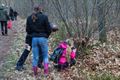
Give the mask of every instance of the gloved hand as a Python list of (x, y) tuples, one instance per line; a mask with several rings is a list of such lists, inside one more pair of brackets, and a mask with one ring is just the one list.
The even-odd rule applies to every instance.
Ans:
[(70, 63), (70, 67), (76, 64), (76, 60), (75, 59), (71, 59)]

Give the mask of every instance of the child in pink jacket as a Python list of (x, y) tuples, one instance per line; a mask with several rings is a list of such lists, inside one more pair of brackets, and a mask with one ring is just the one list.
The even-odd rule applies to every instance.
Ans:
[[(66, 42), (62, 42), (58, 45), (60, 46), (58, 47), (63, 49), (63, 52), (60, 57), (57, 65), (55, 65), (56, 69), (57, 67), (59, 71), (60, 70), (67, 68), (68, 66), (72, 66), (75, 65), (76, 61), (75, 62), (76, 52), (76, 48), (74, 47), (70, 47), (72, 45), (68, 44), (68, 42), (64, 41)], [(69, 47), (71, 48), (71, 52), (69, 53), (67, 53), (67, 48)], [(69, 59), (66, 58), (70, 57), (69, 58)]]

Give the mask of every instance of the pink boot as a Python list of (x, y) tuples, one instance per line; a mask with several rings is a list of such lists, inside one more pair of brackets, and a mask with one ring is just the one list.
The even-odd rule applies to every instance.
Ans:
[(38, 73), (37, 70), (38, 70), (37, 66), (34, 66), (32, 69), (34, 73), (35, 77)]
[(48, 73), (48, 63), (46, 64), (44, 64), (44, 73), (47, 77)]

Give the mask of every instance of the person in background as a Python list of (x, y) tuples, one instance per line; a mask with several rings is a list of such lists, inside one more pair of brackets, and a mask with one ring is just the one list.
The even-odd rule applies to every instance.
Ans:
[(14, 20), (17, 20), (18, 12), (16, 11), (14, 11)]
[(38, 72), (37, 73), (38, 69), (38, 65), (37, 67), (39, 56), (39, 48), (41, 48), (42, 55), (44, 64), (44, 75), (47, 76), (48, 74), (48, 67), (49, 63), (48, 56), (48, 41), (49, 35), (50, 35), (52, 30), (51, 30), (48, 18), (45, 14), (42, 13), (43, 7), (41, 5), (37, 5), (34, 7), (34, 11), (27, 19), (27, 23), (26, 30), (27, 34), (31, 34), (32, 36), (32, 50), (33, 56), (32, 65), (32, 69), (34, 73), (35, 77), (36, 76)]
[(8, 35), (7, 22), (9, 19), (9, 17), (7, 11), (5, 9), (5, 5), (3, 3), (2, 6), (0, 8), (0, 17), (1, 29), (2, 35), (8, 36), (6, 35)]
[(14, 21), (14, 12), (12, 8), (13, 7), (10, 7), (9, 14), (11, 20)]

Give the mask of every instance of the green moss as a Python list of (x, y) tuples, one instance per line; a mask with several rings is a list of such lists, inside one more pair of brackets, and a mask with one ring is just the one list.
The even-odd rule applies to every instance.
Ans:
[(91, 77), (91, 80), (120, 80), (120, 75), (119, 77), (113, 76), (114, 75), (107, 73), (105, 73), (101, 75), (96, 75)]

